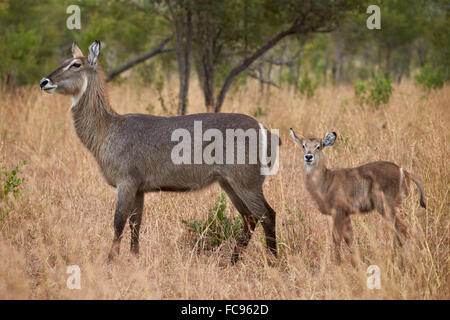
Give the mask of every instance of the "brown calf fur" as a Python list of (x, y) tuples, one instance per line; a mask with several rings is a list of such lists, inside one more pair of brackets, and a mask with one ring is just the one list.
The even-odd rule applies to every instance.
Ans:
[(396, 216), (396, 212), (402, 201), (409, 193), (409, 186), (411, 180), (416, 184), (420, 192), (420, 205), (425, 208), (426, 206), (423, 199), (423, 190), (421, 186), (408, 172), (392, 162), (381, 161), (369, 163), (355, 168), (333, 169), (328, 169), (322, 152), (323, 148), (334, 144), (336, 137), (336, 132), (327, 133), (323, 139), (298, 137), (291, 128), (290, 133), (294, 141), (302, 146), (304, 153), (304, 164), (306, 175), (306, 183), (307, 189), (317, 204), (320, 212), (333, 217), (333, 238), (335, 245), (337, 262), (340, 262), (340, 242), (344, 239), (352, 254), (352, 265), (359, 260), (357, 252), (352, 247), (353, 237), (350, 215), (356, 213), (364, 213), (376, 209), (383, 217), (393, 222), (398, 244), (403, 245), (398, 232), (405, 236), (406, 228)]

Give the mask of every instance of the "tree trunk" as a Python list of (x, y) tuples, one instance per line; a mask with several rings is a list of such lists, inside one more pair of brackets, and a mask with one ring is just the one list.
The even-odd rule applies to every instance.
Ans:
[(204, 45), (196, 50), (197, 53), (195, 57), (196, 68), (199, 79), (204, 96), (204, 101), (207, 112), (212, 112), (214, 109), (214, 91), (215, 83), (214, 79), (215, 73), (214, 60), (215, 42), (209, 33), (203, 41)]
[(422, 67), (425, 65), (427, 56), (428, 50), (425, 39), (422, 38), (417, 41), (417, 52), (419, 60), (420, 67)]
[(264, 77), (263, 70), (264, 72), (263, 64), (262, 60), (258, 65), (257, 69), (257, 73), (259, 82), (259, 93), (262, 94), (264, 93), (264, 87), (265, 83), (264, 81)]
[[(267, 79), (270, 80), (272, 79), (272, 65), (270, 62), (268, 67), (267, 74)], [(270, 86), (271, 85), (267, 84), (267, 92), (270, 92)]]
[(192, 40), (192, 14), (190, 9), (188, 7), (185, 14), (181, 13), (173, 14), (173, 18), (175, 30), (176, 50), (179, 75), (179, 93), (178, 114), (182, 115), (186, 114), (188, 99), (190, 72), (190, 56)]
[(390, 77), (391, 71), (391, 55), (392, 51), (390, 47), (388, 47), (386, 53), (385, 71), (385, 77), (388, 78)]
[(329, 49), (327, 45), (326, 49), (325, 60), (323, 79), (323, 86), (326, 87), (327, 83), (327, 74), (329, 62)]

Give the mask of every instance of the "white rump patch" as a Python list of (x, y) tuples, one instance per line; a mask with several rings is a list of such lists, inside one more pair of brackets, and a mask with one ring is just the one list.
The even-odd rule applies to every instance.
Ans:
[(270, 174), (270, 168), (266, 165), (268, 164), (267, 155), (267, 132), (263, 125), (260, 123), (258, 123), (260, 130), (259, 139), (260, 137), (260, 145), (261, 149), (259, 153), (260, 157), (261, 165), (261, 174), (265, 175)]
[[(267, 154), (267, 132), (263, 125), (260, 123), (258, 123), (260, 128), (261, 136), (262, 140), (261, 138), (262, 155), (266, 156)], [(267, 163), (267, 161), (268, 160), (264, 159), (263, 163)]]
[(404, 197), (405, 199), (405, 194), (404, 194), (402, 186), (404, 178), (404, 175), (403, 168), (400, 168), (400, 172), (399, 187), (399, 192), (403, 201)]
[[(271, 175), (275, 174), (278, 170), (279, 164), (279, 152), (280, 151), (276, 150), (279, 144), (278, 130), (271, 130), (272, 135), (271, 136), (271, 154), (270, 158), (271, 163), (271, 167), (268, 166), (269, 160), (267, 155), (268, 147), (268, 139), (267, 130), (260, 122), (258, 124), (260, 128), (259, 133), (259, 144), (260, 148), (259, 153), (259, 158), (261, 163), (261, 167), (260, 171), (262, 175)], [(274, 158), (274, 153), (276, 155)]]
[(80, 99), (83, 95), (85, 92), (87, 88), (87, 84), (88, 82), (86, 77), (83, 77), (83, 84), (82, 88), (78, 94), (79, 95), (73, 96), (72, 97), (72, 104), (70, 108), (70, 110), (75, 107), (78, 103)]

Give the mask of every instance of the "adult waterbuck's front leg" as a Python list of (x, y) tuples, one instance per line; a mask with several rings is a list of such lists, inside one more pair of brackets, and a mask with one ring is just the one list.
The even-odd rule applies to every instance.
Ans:
[(124, 227), (129, 216), (130, 217), (131, 237), (131, 244), (132, 252), (137, 253), (139, 249), (138, 236), (142, 214), (143, 200), (144, 198), (142, 193), (138, 193), (136, 185), (130, 184), (122, 184), (117, 187), (118, 193), (118, 197), (114, 219), (114, 228), (115, 230), (113, 242), (108, 257), (111, 262), (119, 253), (120, 249), (120, 243)]

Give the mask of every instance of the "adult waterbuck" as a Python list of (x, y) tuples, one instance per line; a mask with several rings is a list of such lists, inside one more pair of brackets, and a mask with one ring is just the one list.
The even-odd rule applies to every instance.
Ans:
[[(275, 151), (270, 156), (270, 160), (265, 163), (259, 158), (253, 163), (249, 162), (251, 145), (250, 139), (244, 139), (244, 148), (232, 145), (232, 151), (222, 143), (219, 148), (216, 144), (211, 153), (234, 154), (244, 152), (245, 163), (227, 162), (202, 163), (197, 161), (207, 142), (201, 140), (200, 147), (189, 139), (200, 125), (203, 130), (210, 130), (209, 140), (218, 143), (219, 138), (238, 128), (243, 134), (253, 131), (260, 133), (257, 144), (258, 150), (274, 149), (272, 141), (278, 141), (278, 136), (264, 129), (262, 125), (252, 118), (241, 114), (196, 114), (184, 116), (164, 117), (140, 114), (132, 114), (120, 115), (113, 110), (109, 103), (101, 70), (97, 61), (100, 51), (100, 41), (95, 41), (89, 48), (89, 53), (87, 58), (74, 42), (72, 49), (73, 58), (67, 60), (57, 69), (41, 80), (40, 85), (41, 89), (49, 93), (57, 93), (72, 96), (71, 110), (76, 132), (81, 141), (96, 159), (101, 173), (108, 184), (118, 189), (118, 196), (114, 219), (115, 234), (109, 256), (110, 260), (118, 255), (123, 230), (128, 217), (131, 231), (131, 252), (139, 254), (139, 236), (144, 200), (144, 193), (163, 191), (187, 191), (200, 189), (217, 181), (227, 194), (244, 219), (242, 237), (238, 240), (232, 256), (233, 264), (237, 261), (241, 250), (247, 245), (258, 221), (262, 224), (266, 238), (266, 243), (271, 252), (276, 255), (275, 212), (268, 204), (263, 194), (263, 184), (265, 177), (261, 170), (274, 162)], [(182, 160), (186, 160), (186, 151), (194, 150), (193, 155), (187, 155), (187, 162), (174, 159), (174, 149), (180, 136), (174, 137), (174, 132), (188, 134), (188, 148), (183, 151)], [(236, 135), (233, 140), (239, 140), (240, 136)]]
[(343, 237), (352, 254), (352, 264), (355, 265), (359, 259), (358, 255), (352, 245), (353, 239), (350, 215), (356, 213), (365, 213), (375, 209), (384, 217), (393, 223), (397, 241), (401, 246), (401, 241), (398, 232), (405, 236), (407, 230), (396, 215), (397, 208), (409, 192), (410, 180), (414, 181), (420, 192), (420, 205), (425, 208), (426, 206), (423, 199), (423, 190), (421, 186), (407, 171), (393, 163), (384, 161), (372, 162), (355, 168), (333, 169), (327, 169), (322, 151), (324, 147), (333, 146), (337, 136), (335, 132), (327, 133), (323, 139), (299, 137), (290, 129), (291, 136), (296, 143), (302, 146), (304, 154), (304, 165), (306, 176), (306, 185), (307, 189), (317, 204), (320, 212), (333, 217), (333, 239), (335, 244), (336, 256), (337, 261), (340, 262), (340, 244)]

